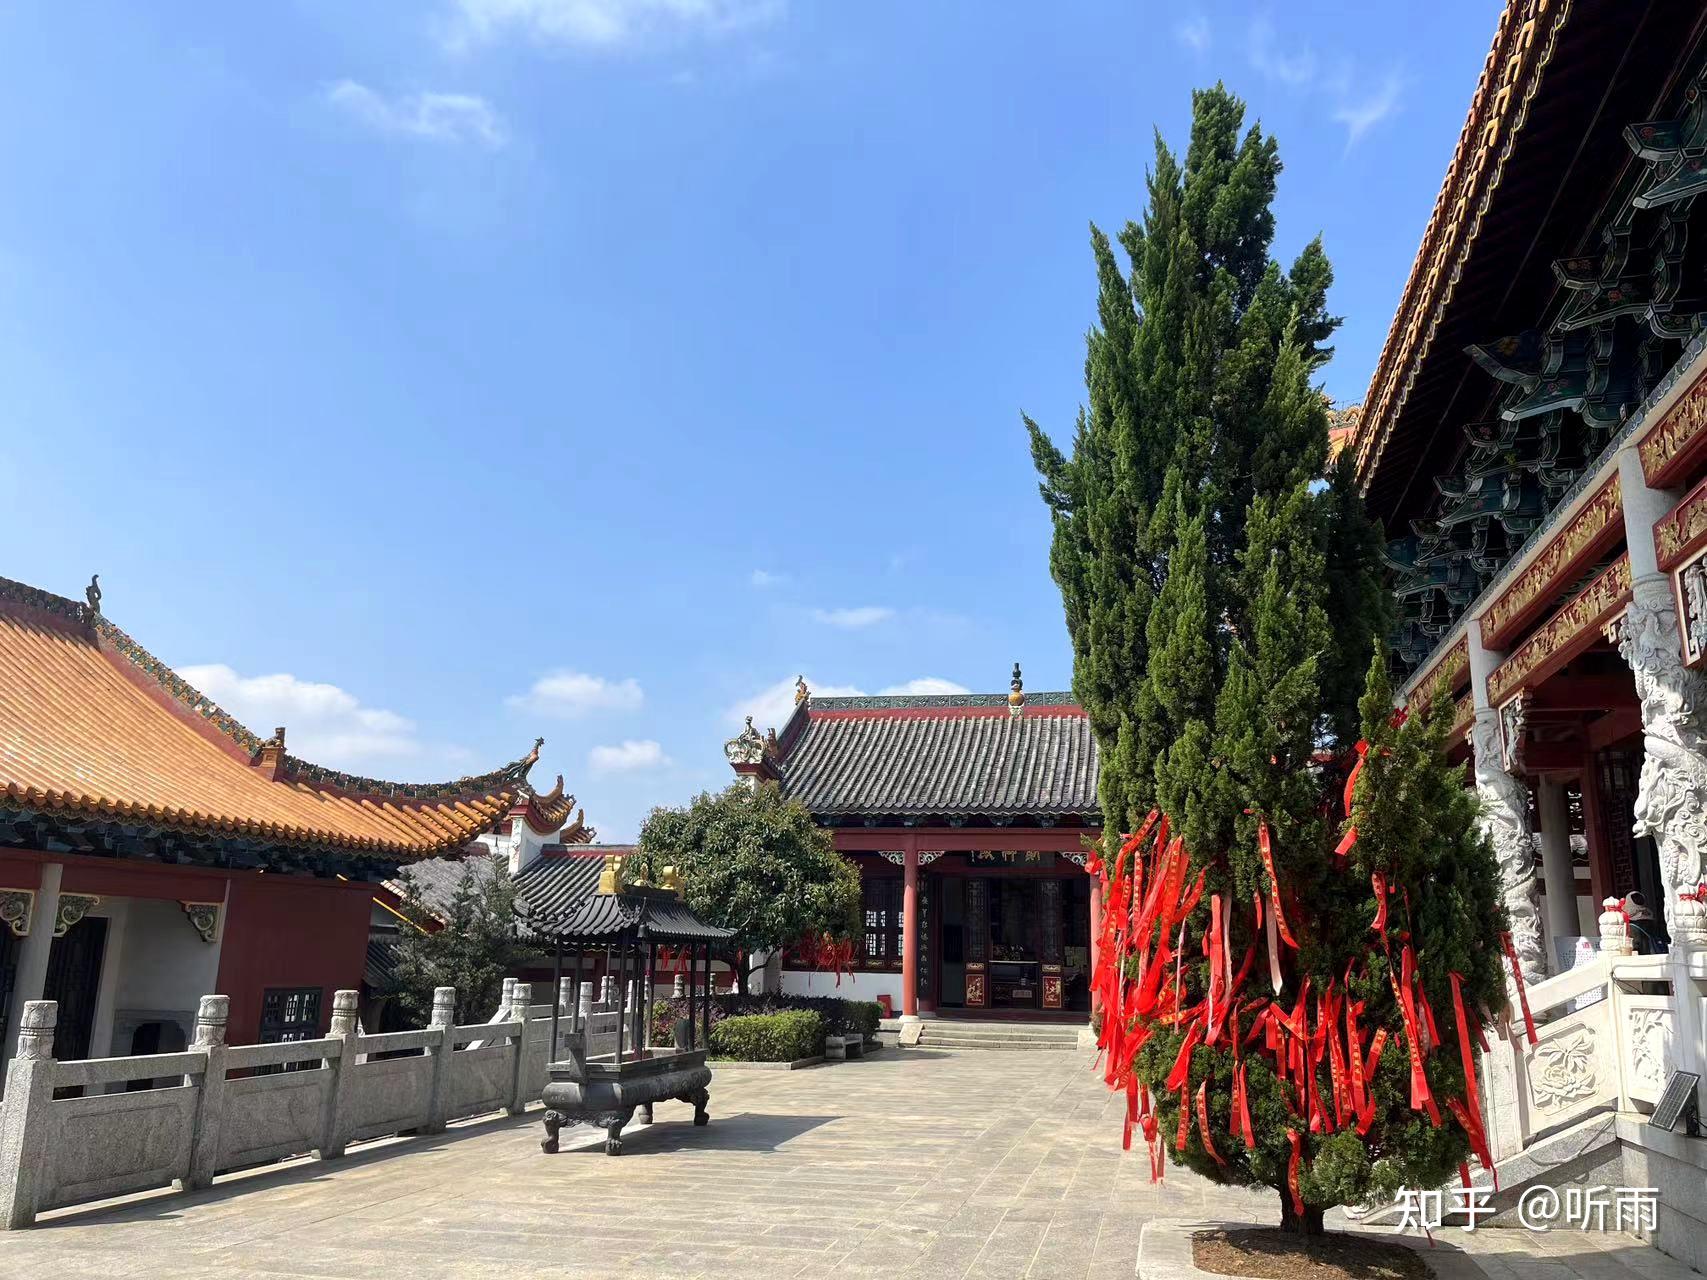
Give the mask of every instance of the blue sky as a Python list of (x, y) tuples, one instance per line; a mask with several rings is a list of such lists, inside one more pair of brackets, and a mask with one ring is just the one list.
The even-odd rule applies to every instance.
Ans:
[(562, 770), (604, 837), (632, 837), (647, 809), (728, 780), (720, 748), (747, 709), (774, 720), (798, 671), (819, 691), (1003, 687), (1016, 658), (1033, 689), (1066, 687), (1071, 661), (1019, 415), (1024, 409), (1065, 437), (1082, 394), (1082, 338), (1094, 307), (1086, 224), (1115, 228), (1139, 213), (1153, 125), (1182, 144), (1191, 88), (1223, 77), (1280, 140), (1279, 249), (1287, 256), (1320, 230), (1339, 273), (1332, 305), (1348, 318), (1325, 387), (1342, 402), (1360, 398), (1460, 128), (1499, 10), (1495, 3), (810, 4), (800, 0), (448, 0), (366, 6), (326, 0), (292, 5), (0, 4), (0, 573), (73, 596), (99, 570), (110, 617), (260, 730), (284, 722), (298, 754), (382, 776), (428, 781), (493, 767), (547, 738), (538, 783)]

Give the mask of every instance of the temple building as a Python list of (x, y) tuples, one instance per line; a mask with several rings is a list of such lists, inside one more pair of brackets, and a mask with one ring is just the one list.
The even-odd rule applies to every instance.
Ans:
[(782, 957), (782, 990), (881, 1001), (897, 1016), (1022, 1016), (1084, 1020), (1090, 1007), (1087, 988), (1093, 921), (1100, 909), (1084, 867), (1087, 841), (1100, 835), (1096, 744), (1085, 714), (1066, 693), (1025, 694), (1017, 663), (1008, 694), (817, 698), (800, 681), (793, 714), (780, 733), (760, 734), (751, 723), (724, 750), (736, 773), (754, 785), (773, 782), (806, 807), (861, 872), (862, 924), (848, 973), (838, 982), (793, 953)]
[[(1368, 509), (1384, 523), (1399, 617), (1391, 648), (1409, 700), (1421, 707), (1443, 681), (1455, 698), (1454, 731), (1473, 770), (1504, 869), (1517, 949), (1532, 978), (1560, 967), (1577, 937), (1592, 935), (1601, 900), (1636, 893), (1656, 918), (1641, 927), (1662, 950), (1667, 939), (1707, 937), (1699, 891), (1707, 834), (1707, 742), (1697, 719), (1707, 625), (1707, 261), (1707, 129), (1703, 9), (1677, 0), (1641, 5), (1517, 1), (1508, 4), (1349, 445)], [(1589, 893), (1578, 897), (1570, 836), (1582, 834)]]
[(491, 773), (436, 786), (385, 782), (325, 769), (287, 753), (283, 728), (265, 740), (249, 731), (135, 642), (104, 615), (97, 581), (80, 603), (0, 577), (0, 964), (4, 980), (4, 1055), (10, 1057), (26, 1001), (58, 1000), (57, 1058), (69, 1059), (179, 1051), (191, 1037), (198, 998), (214, 991), (229, 996), (232, 1044), (318, 1037), (329, 1023), (332, 991), (357, 986), (363, 974), (375, 885), (403, 865), (458, 852), (519, 813), (547, 823), (562, 794), (534, 798), (526, 781), (539, 749)]
[(1420, 713), (1447, 689), (1454, 739), (1499, 858), (1513, 939), (1540, 1034), (1483, 1060), (1495, 1159), (1530, 1159), (1507, 1183), (1590, 1157), (1610, 1141), (1623, 1161), (1623, 1184), (1666, 1187), (1656, 1243), (1699, 1268), (1707, 1263), (1702, 1142), (1672, 1130), (1707, 1069), (1707, 723), (1707, 271), (1707, 9), (1685, 0), (1509, 0), (1350, 440), (1346, 443), (1369, 511), (1384, 524), (1398, 617), (1390, 648), (1406, 705)]

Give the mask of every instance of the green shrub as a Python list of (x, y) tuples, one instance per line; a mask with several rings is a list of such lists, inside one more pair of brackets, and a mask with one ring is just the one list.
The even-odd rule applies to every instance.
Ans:
[(711, 1051), (713, 1056), (743, 1061), (783, 1062), (823, 1055), (826, 1032), (825, 1018), (814, 1011), (788, 1010), (776, 1013), (724, 1017), (712, 1026)]
[[(797, 995), (720, 993), (712, 999), (711, 1020), (714, 1029), (719, 1022), (730, 1016), (772, 1014), (788, 1010), (810, 1010), (824, 1018), (826, 1034), (849, 1036), (857, 1034), (868, 1040), (876, 1037), (882, 1015), (881, 1006), (874, 1002), (848, 1000), (834, 997)], [(685, 999), (659, 998), (653, 1010), (654, 1043), (668, 1044), (676, 1021), (687, 1016), (690, 1003)], [(696, 1001), (696, 1037), (703, 1010)]]
[(879, 1031), (882, 1015), (882, 1008), (877, 1002), (867, 1001), (849, 1001), (850, 1009), (849, 1023), (866, 1040), (874, 1039)]

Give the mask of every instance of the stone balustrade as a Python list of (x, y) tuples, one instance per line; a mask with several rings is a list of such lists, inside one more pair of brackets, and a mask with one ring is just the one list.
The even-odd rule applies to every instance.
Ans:
[[(534, 1004), (528, 983), (506, 984), (505, 999), (494, 1021), (454, 1025), (455, 989), (436, 988), (430, 1023), (423, 1029), (368, 1035), (358, 1025), (356, 991), (337, 990), (327, 1038), (241, 1046), (227, 1045), (228, 997), (213, 994), (200, 999), (193, 1044), (181, 1053), (60, 1062), (52, 1056), (58, 1010), (54, 1001), (31, 1001), (25, 1006), (17, 1054), (8, 1066), (0, 1106), (0, 1221), (7, 1229), (30, 1226), (39, 1212), (66, 1205), (163, 1187), (205, 1188), (222, 1172), (312, 1153), (323, 1160), (338, 1157), (354, 1142), (395, 1134), (441, 1132), (449, 1122), (503, 1110), (515, 1115), (540, 1097), (548, 1075), (553, 1006)], [(584, 1000), (577, 1009), (565, 978), (556, 1011), (560, 1037), (575, 1027), (614, 1047), (616, 1013)]]
[[(1529, 1044), (1516, 1008), (1507, 1035), (1491, 1040), (1480, 1065), (1489, 1141), (1495, 1161), (1502, 1162), (1596, 1112), (1630, 1112), (1654, 1105), (1683, 1054), (1678, 1022), (1680, 968), (1677, 955), (1634, 955), (1618, 898), (1608, 898), (1600, 919), (1600, 950), (1593, 960), (1527, 988), (1528, 1005), (1537, 1025), (1537, 1044)], [(1685, 1005), (1702, 1001), (1701, 984), (1689, 977), (1681, 998)]]

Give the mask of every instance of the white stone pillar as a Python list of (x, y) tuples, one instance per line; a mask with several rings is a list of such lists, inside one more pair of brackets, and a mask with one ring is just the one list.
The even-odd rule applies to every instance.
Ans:
[[(1671, 940), (1675, 1067), (1707, 1077), (1707, 1025), (1697, 978), (1707, 946), (1707, 906), (1692, 896), (1707, 874), (1707, 730), (1701, 715), (1707, 704), (1707, 679), (1684, 665), (1677, 613), (1670, 578), (1659, 570), (1652, 529), (1674, 504), (1674, 495), (1647, 488), (1637, 449), (1629, 446), (1618, 455), (1632, 582), (1632, 601), (1619, 629), (1618, 649), (1632, 669), (1641, 710), (1644, 755), (1634, 810), (1634, 834), (1654, 838), (1658, 850), (1665, 917)], [(1707, 1089), (1698, 1089), (1698, 1097), (1707, 1107)]]
[[(1556, 779), (1544, 777), (1538, 781), (1537, 794), (1542, 866), (1545, 890), (1548, 943), (1559, 938), (1584, 936), (1578, 901), (1570, 840), (1567, 796), (1564, 784)], [(1556, 961), (1558, 951), (1555, 946), (1549, 955)]]
[(1652, 528), (1673, 506), (1672, 494), (1647, 488), (1636, 448), (1623, 449), (1619, 457), (1633, 598), (1619, 631), (1619, 650), (1632, 669), (1641, 708), (1644, 754), (1635, 809), (1634, 834), (1652, 836), (1658, 847), (1666, 920), (1672, 940), (1707, 945), (1707, 912), (1699, 901), (1680, 900), (1679, 893), (1694, 891), (1707, 873), (1707, 732), (1700, 715), (1707, 704), (1707, 679), (1684, 666), (1677, 614), (1669, 576), (1659, 571)]
[(1540, 916), (1539, 887), (1534, 868), (1534, 848), (1529, 827), (1529, 796), (1526, 784), (1504, 768), (1498, 712), (1488, 700), (1488, 677), (1503, 655), (1487, 650), (1482, 644), (1479, 622), (1471, 618), (1466, 627), (1475, 718), (1471, 734), (1477, 792), (1481, 800), (1480, 825), (1491, 840), (1501, 872), (1503, 900), (1507, 910), (1514, 947), (1526, 984), (1545, 979), (1549, 970)]
[(29, 931), (19, 945), (9, 1014), (5, 1031), (4, 1049), (7, 1060), (16, 1056), (22, 1016), (27, 1003), (42, 999), (55, 924), (58, 913), (63, 864), (51, 862), (42, 864), (40, 884), (35, 896)]

